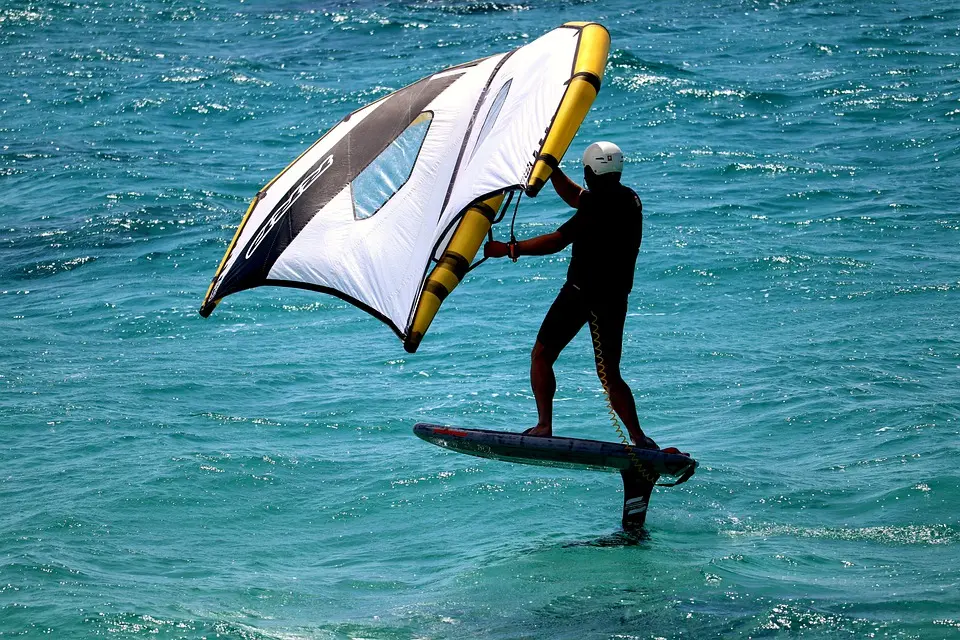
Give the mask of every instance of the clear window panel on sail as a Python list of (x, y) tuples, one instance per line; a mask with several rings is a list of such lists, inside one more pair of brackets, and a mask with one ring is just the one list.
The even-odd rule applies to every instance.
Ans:
[(352, 181), (352, 192), (354, 204), (354, 214), (356, 219), (366, 219), (378, 212), (384, 205), (409, 179), (432, 120), (432, 112), (423, 112), (402, 133)]

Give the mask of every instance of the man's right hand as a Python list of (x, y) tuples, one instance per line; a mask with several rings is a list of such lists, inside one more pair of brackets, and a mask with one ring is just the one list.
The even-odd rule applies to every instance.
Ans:
[(484, 246), (484, 256), (488, 258), (501, 258), (507, 256), (509, 251), (507, 243), (496, 241), (488, 241)]

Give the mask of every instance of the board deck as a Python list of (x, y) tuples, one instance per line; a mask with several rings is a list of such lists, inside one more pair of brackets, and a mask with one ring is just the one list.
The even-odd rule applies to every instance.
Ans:
[(575, 438), (527, 436), (512, 432), (472, 429), (422, 423), (414, 425), (414, 434), (431, 443), (460, 453), (518, 463), (557, 467), (619, 472), (629, 469), (636, 461), (648, 467), (658, 474), (676, 477), (684, 475), (696, 468), (697, 462), (688, 456), (681, 454), (634, 448), (618, 443)]

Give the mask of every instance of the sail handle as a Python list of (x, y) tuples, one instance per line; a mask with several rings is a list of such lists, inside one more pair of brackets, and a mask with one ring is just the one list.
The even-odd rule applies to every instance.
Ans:
[[(507, 193), (507, 199), (501, 207), (498, 216), (494, 219), (490, 228), (487, 233), (487, 240), (493, 242), (495, 239), (493, 235), (493, 226), (502, 221), (505, 216), (506, 212), (509, 208), (514, 195), (514, 190)], [(485, 256), (484, 257), (470, 265), (466, 272), (469, 273), (486, 261), (489, 257)]]

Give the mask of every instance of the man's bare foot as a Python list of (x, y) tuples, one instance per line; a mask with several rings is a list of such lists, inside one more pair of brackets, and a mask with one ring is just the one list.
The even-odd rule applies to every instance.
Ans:
[(632, 436), (631, 439), (635, 447), (641, 449), (646, 449), (659, 450), (660, 448), (655, 442), (655, 441), (648, 436), (644, 435), (638, 443)]
[(546, 427), (539, 424), (534, 427), (528, 429), (522, 432), (522, 436), (523, 435), (542, 437), (552, 437), (552, 427)]

